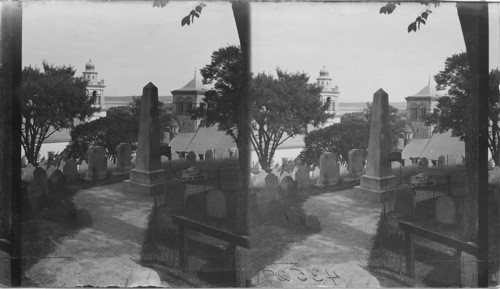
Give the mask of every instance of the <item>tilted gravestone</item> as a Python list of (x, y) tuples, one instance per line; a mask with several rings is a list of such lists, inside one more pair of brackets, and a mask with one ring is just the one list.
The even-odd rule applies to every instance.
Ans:
[(453, 200), (450, 196), (441, 196), (436, 200), (435, 207), (435, 216), (437, 221), (444, 224), (456, 224), (456, 208), (455, 204)]
[(265, 178), (265, 185), (267, 190), (269, 190), (274, 191), (275, 189), (279, 184), (278, 178), (275, 174), (271, 173), (269, 173)]
[(311, 183), (310, 175), (310, 171), (311, 171), (308, 167), (304, 166), (300, 166), (297, 170), (295, 174), (295, 179), (297, 183), (298, 188), (300, 189), (309, 187)]
[(340, 170), (338, 160), (338, 154), (331, 152), (324, 152), (320, 157), (320, 175), (318, 180), (316, 186), (323, 187), (336, 185), (338, 183), (339, 179)]
[(66, 177), (61, 170), (55, 170), (51, 175), (48, 181), (48, 185), (49, 193), (54, 194), (66, 193), (67, 183)]
[(424, 157), (419, 160), (419, 169), (427, 169), (429, 167), (429, 163), (427, 158)]
[(442, 167), (446, 165), (446, 160), (445, 156), (441, 155), (442, 156), (439, 156), (437, 163), (438, 167)]
[(292, 197), (296, 195), (297, 195), (297, 185), (296, 183), (291, 176), (285, 176), (282, 180), (277, 188), (277, 192), (280, 199), (284, 199)]
[(196, 154), (192, 151), (191, 151), (187, 154), (186, 158), (186, 162), (189, 164), (193, 164), (196, 163)]
[(359, 149), (353, 149), (349, 151), (348, 156), (348, 177), (352, 179), (356, 179), (360, 178), (364, 171), (363, 160), (363, 150)]
[(94, 146), (88, 149), (88, 161), (89, 159), (88, 167), (86, 175), (86, 180), (98, 180), (103, 179), (107, 177), (107, 159), (105, 153), (105, 148), (98, 146)]
[(132, 145), (129, 143), (121, 143), (117, 146), (116, 163), (116, 169), (114, 173), (115, 174), (127, 174), (132, 168), (131, 153), (132, 155)]
[(76, 180), (78, 171), (78, 167), (76, 161), (72, 160), (74, 159), (70, 159), (68, 160), (67, 160), (62, 169), (63, 172), (66, 177), (68, 182), (72, 182)]
[(206, 200), (206, 208), (207, 214), (209, 217), (213, 217), (221, 219), (221, 218), (225, 218), (227, 215), (227, 205), (226, 198), (223, 192), (217, 189), (208, 192)]
[(395, 211), (396, 211), (402, 214), (410, 216), (413, 216), (414, 212), (414, 207), (413, 192), (411, 188), (407, 185), (401, 185), (395, 188)]
[(210, 161), (214, 159), (214, 154), (213, 150), (209, 149), (208, 149), (205, 154), (205, 160)]

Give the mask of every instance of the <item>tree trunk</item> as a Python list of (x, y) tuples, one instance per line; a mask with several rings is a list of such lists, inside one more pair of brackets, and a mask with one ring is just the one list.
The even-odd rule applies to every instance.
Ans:
[[(251, 35), (250, 16), (250, 4), (247, 2), (232, 2), (232, 8), (236, 24), (240, 42), (243, 59), (243, 68), (245, 79), (243, 93), (240, 97), (238, 112), (238, 141), (239, 167), (239, 173), (237, 203), (235, 223), (236, 233), (240, 235), (248, 236), (247, 213), (247, 204), (250, 181), (250, 163), (251, 159), (250, 140), (250, 105), (249, 90), (251, 74), (251, 62), (250, 39)], [(235, 247), (236, 286), (245, 287), (248, 279), (246, 270), (249, 256), (248, 251), (239, 247)]]
[(18, 95), (18, 91), (21, 81), (22, 63), (21, 59), (22, 45), (22, 10), (20, 2), (5, 2), (0, 4), (1, 8), (0, 31), (0, 239), (7, 239), (11, 244), (11, 282), (13, 286), (21, 286), (21, 196), (21, 116)]
[(466, 125), (465, 162), (466, 177), (465, 182), (465, 207), (463, 223), (465, 240), (478, 243), (479, 251), (477, 256), (479, 261), (478, 280), (479, 287), (488, 287), (488, 181), (487, 177), (488, 125), (489, 61), (488, 48), (488, 3), (457, 3), (457, 10), (463, 33), (471, 72), (471, 95), (467, 99), (466, 113), (467, 121)]

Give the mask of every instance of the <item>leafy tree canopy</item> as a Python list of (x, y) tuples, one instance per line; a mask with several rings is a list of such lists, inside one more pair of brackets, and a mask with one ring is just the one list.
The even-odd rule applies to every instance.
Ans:
[(27, 160), (34, 165), (38, 164), (39, 153), (42, 143), (55, 132), (64, 129), (73, 128), (75, 119), (83, 121), (99, 110), (93, 106), (97, 98), (86, 94), (87, 82), (81, 77), (75, 77), (75, 71), (73, 67), (67, 66), (55, 66), (44, 61), (43, 64), (43, 71), (35, 67), (25, 67), (22, 72), (23, 82), (20, 89), (20, 104), (23, 123), (21, 137), (22, 144)]
[[(467, 128), (466, 124), (467, 118), (465, 118), (467, 105), (467, 98), (471, 97), (472, 80), (467, 53), (463, 53), (455, 54), (446, 59), (444, 69), (434, 76), (436, 83), (436, 90), (447, 90), (447, 95), (439, 98), (437, 106), (432, 113), (427, 116), (426, 121), (427, 125), (435, 125), (434, 131), (441, 133), (451, 130), (452, 135), (459, 138), (464, 141), (467, 141)], [(490, 122), (489, 133), (489, 147), (496, 164), (498, 165), (498, 143), (500, 136), (500, 130), (498, 124), (498, 116), (500, 112), (498, 87), (499, 83), (497, 76), (499, 70), (494, 70), (490, 72), (489, 98), (489, 118)]]
[(298, 135), (306, 133), (308, 124), (316, 127), (326, 122), (331, 115), (325, 112), (328, 103), (323, 104), (320, 97), (321, 87), (316, 84), (308, 84), (309, 78), (305, 73), (288, 73), (277, 68), (277, 78), (267, 74), (261, 73), (254, 77), (251, 84), (251, 94), (253, 102), (251, 106), (252, 126), (251, 142), (257, 154), (260, 163), (263, 169), (269, 170), (276, 148), (289, 138)]
[(234, 139), (237, 144), (238, 137), (237, 124), (238, 108), (239, 102), (243, 92), (245, 76), (242, 67), (242, 55), (239, 46), (230, 45), (213, 52), (210, 64), (201, 69), (204, 84), (213, 84), (213, 88), (207, 91), (202, 103), (192, 111), (192, 117), (200, 119), (200, 125), (209, 127), (217, 124), (220, 131), (224, 131)]

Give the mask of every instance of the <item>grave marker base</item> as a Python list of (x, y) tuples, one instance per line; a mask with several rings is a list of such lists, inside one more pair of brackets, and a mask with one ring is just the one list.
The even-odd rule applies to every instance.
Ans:
[(134, 182), (130, 180), (125, 180), (124, 183), (123, 189), (125, 193), (133, 193), (144, 194), (150, 196), (156, 195), (159, 194), (165, 194), (166, 187), (164, 181), (163, 183), (153, 184), (146, 184)]

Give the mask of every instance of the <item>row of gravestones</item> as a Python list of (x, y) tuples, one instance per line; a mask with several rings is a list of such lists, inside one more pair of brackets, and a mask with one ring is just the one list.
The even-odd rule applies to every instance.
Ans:
[[(432, 160), (433, 166), (442, 167), (446, 166), (448, 162), (445, 156), (444, 155), (440, 155), (437, 160)], [(418, 165), (418, 168), (423, 169), (427, 169), (429, 166), (429, 160), (425, 157), (423, 157), (418, 160), (416, 164)]]
[[(211, 150), (213, 149), (208, 149), (205, 153), (204, 155), (200, 155), (200, 159), (201, 161), (204, 156), (204, 160), (210, 161), (216, 159), (220, 159), (224, 158), (224, 151), (223, 149), (219, 149)], [(196, 163), (196, 159), (197, 157), (195, 152), (193, 151), (189, 151), (191, 152), (188, 152), (185, 159), (187, 163), (193, 164)], [(228, 155), (230, 158), (234, 158), (238, 157), (238, 153), (237, 149), (231, 149), (227, 150), (229, 151)]]
[[(77, 162), (71, 159), (64, 161), (57, 167), (49, 165), (45, 173), (50, 176), (60, 167), (62, 168), (62, 172), (66, 177), (69, 182), (73, 181), (81, 174), (85, 173), (87, 180), (94, 180), (106, 178), (108, 171), (108, 160), (106, 157), (106, 153), (104, 148), (99, 146), (94, 146), (88, 149), (88, 158), (89, 162), (83, 161), (78, 168)], [(122, 143), (117, 146), (116, 167), (114, 174), (127, 174), (133, 166), (131, 158), (132, 152), (132, 145), (128, 143)], [(30, 182), (34, 180), (34, 174), (35, 168), (32, 164), (28, 164), (25, 168), (22, 169), (22, 180), (26, 182)], [(39, 168), (45, 166), (43, 163)]]
[[(438, 197), (435, 203), (435, 217), (436, 221), (443, 224), (452, 225), (456, 224), (457, 212), (456, 205), (453, 199), (447, 195)], [(394, 207), (395, 211), (408, 216), (413, 216), (415, 212), (415, 207), (414, 194), (412, 189), (407, 185), (401, 185), (396, 188), (395, 193), (395, 203)]]

